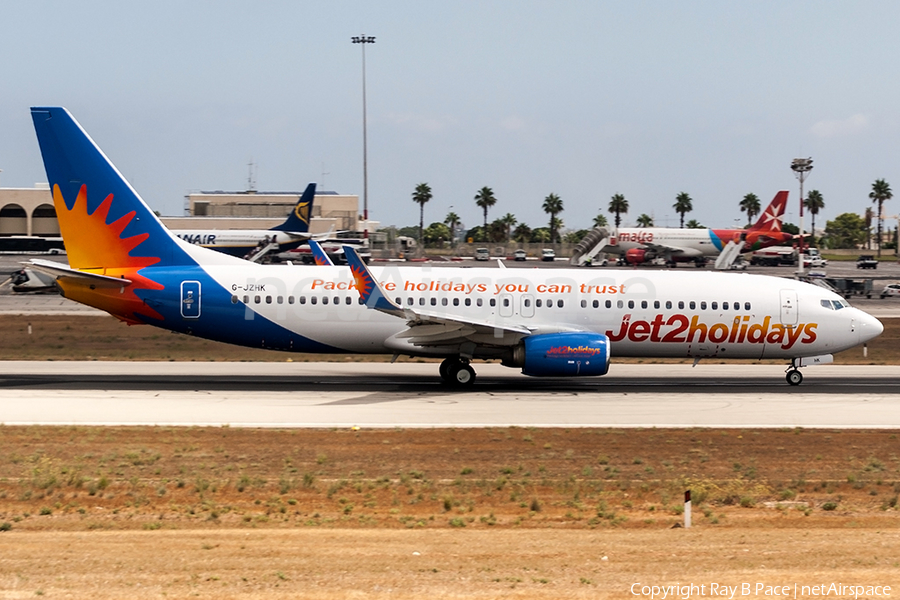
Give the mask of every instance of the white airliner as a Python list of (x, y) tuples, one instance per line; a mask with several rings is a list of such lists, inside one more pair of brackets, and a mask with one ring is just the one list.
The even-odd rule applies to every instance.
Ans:
[(777, 193), (755, 224), (748, 229), (668, 228), (618, 228), (610, 237), (609, 244), (602, 248), (603, 253), (622, 255), (628, 263), (638, 264), (661, 258), (670, 264), (693, 261), (702, 263), (706, 258), (719, 256), (731, 242), (737, 246), (734, 253), (748, 252), (794, 240), (792, 234), (783, 232), (781, 225), (788, 197), (788, 191), (782, 191)]
[(632, 270), (518, 269), (391, 267), (369, 269), (350, 246), (346, 250), (350, 266), (258, 265), (183, 242), (169, 232), (64, 108), (32, 108), (32, 114), (70, 262), (70, 266), (33, 258), (32, 267), (54, 275), (65, 297), (105, 310), (127, 323), (141, 323), (224, 342), (283, 351), (334, 353), (387, 353), (444, 358), (439, 370), (443, 379), (454, 386), (474, 382), (473, 359), (496, 359), (531, 376), (597, 376), (607, 373), (611, 356), (782, 359), (790, 362), (786, 380), (794, 386), (803, 380), (798, 367), (831, 362), (831, 355), (880, 335), (882, 323), (823, 288), (796, 281), (756, 275), (707, 272), (637, 272)]
[(270, 252), (283, 252), (292, 250), (307, 242), (311, 237), (308, 231), (316, 187), (316, 183), (310, 183), (284, 222), (277, 226), (267, 230), (208, 229), (204, 230), (173, 230), (177, 237), (189, 243), (256, 262)]

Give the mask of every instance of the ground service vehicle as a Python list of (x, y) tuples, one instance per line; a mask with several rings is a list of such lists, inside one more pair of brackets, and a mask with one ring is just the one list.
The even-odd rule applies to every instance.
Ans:
[(877, 259), (872, 255), (861, 255), (857, 260), (856, 268), (861, 269), (877, 269), (878, 263)]

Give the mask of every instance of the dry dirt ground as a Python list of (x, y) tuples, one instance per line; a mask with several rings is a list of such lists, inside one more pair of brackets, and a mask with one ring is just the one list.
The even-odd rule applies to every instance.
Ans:
[[(797, 597), (885, 597), (884, 584), (900, 594), (900, 534), (897, 505), (900, 488), (900, 444), (892, 431), (519, 429), (437, 430), (266, 430), (211, 428), (0, 427), (0, 598), (62, 597), (79, 598), (498, 598), (640, 598), (642, 585), (703, 584), (702, 597), (722, 597), (724, 584), (752, 586), (724, 594), (739, 599), (791, 596), (793, 591), (766, 586), (797, 586)], [(319, 360), (323, 358), (233, 347), (143, 327), (127, 327), (110, 317), (0, 317), (0, 359), (71, 360)], [(896, 364), (900, 359), (900, 319), (885, 319), (886, 334), (870, 343), (866, 359), (857, 348), (837, 356), (835, 362), (847, 364)], [(671, 528), (683, 520), (683, 491), (693, 489), (693, 528)], [(803, 586), (864, 584), (863, 593)]]
[[(0, 530), (0, 597), (284, 597), (340, 598), (345, 597), (626, 597), (632, 584), (704, 584), (816, 585), (826, 583), (900, 586), (900, 532), (897, 509), (900, 480), (900, 445), (892, 431), (762, 430), (654, 430), (501, 428), (428, 430), (264, 430), (217, 428), (4, 427), (0, 427)], [(692, 489), (694, 526), (688, 531), (672, 526), (683, 521), (683, 490)]]

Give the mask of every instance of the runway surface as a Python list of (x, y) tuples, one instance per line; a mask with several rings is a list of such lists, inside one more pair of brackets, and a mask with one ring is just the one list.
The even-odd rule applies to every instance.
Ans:
[(799, 388), (786, 385), (783, 366), (757, 365), (613, 365), (608, 377), (583, 379), (533, 379), (496, 364), (477, 364), (478, 380), (473, 388), (458, 390), (439, 383), (437, 364), (337, 363), (246, 363), (0, 362), (0, 424), (153, 425), (279, 427), (427, 427), (470, 426), (759, 427), (900, 428), (900, 366), (821, 366), (804, 369), (805, 381)]

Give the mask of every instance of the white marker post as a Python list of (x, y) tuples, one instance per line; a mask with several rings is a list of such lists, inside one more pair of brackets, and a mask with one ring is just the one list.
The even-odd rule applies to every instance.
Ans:
[(684, 528), (691, 528), (691, 491), (687, 490), (684, 495), (685, 499), (684, 504)]

